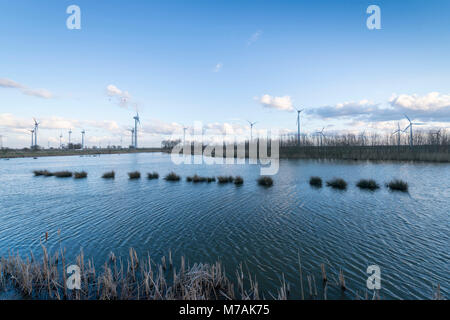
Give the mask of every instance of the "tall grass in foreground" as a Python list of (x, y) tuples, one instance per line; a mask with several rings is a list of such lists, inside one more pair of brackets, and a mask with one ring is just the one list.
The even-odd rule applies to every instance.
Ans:
[(310, 185), (318, 188), (322, 187), (322, 179), (320, 177), (314, 176), (310, 178), (309, 183)]
[(344, 180), (340, 178), (335, 178), (327, 182), (327, 186), (331, 187), (335, 189), (343, 190), (347, 189), (347, 182)]
[[(139, 257), (134, 249), (130, 248), (127, 258), (116, 257), (113, 252), (98, 270), (93, 259), (85, 258), (82, 251), (76, 258), (76, 265), (80, 268), (81, 290), (68, 290), (66, 268), (70, 263), (65, 258), (63, 249), (52, 254), (48, 252), (46, 247), (42, 246), (43, 253), (41, 259), (36, 259), (32, 252), (25, 260), (16, 252), (0, 258), (0, 291), (16, 291), (26, 299), (113, 300), (230, 300), (268, 299), (283, 300), (291, 298), (291, 283), (286, 280), (284, 274), (279, 274), (279, 283), (276, 292), (265, 291), (261, 290), (256, 278), (249, 270), (243, 270), (242, 264), (236, 269), (233, 278), (227, 275), (221, 261), (212, 264), (202, 263), (186, 264), (186, 259), (182, 256), (179, 263), (173, 263), (171, 252), (159, 261), (153, 260), (150, 255)], [(295, 281), (300, 289), (297, 293), (303, 299), (327, 299), (327, 294), (331, 289), (337, 295), (340, 290), (344, 299), (350, 299), (352, 292), (355, 299), (381, 298), (376, 295), (368, 294), (367, 290), (360, 292), (346, 287), (345, 276), (342, 269), (327, 274), (326, 264), (321, 264), (319, 272), (304, 274), (299, 256), (298, 261), (299, 276)], [(430, 298), (442, 299), (439, 283)]]
[(130, 180), (139, 179), (141, 178), (141, 173), (139, 171), (135, 171), (133, 172), (129, 172), (128, 175)]
[(262, 176), (264, 177), (260, 177), (257, 181), (259, 185), (267, 187), (271, 187), (273, 184), (273, 179), (271, 177), (267, 176)]
[(390, 181), (387, 185), (387, 186), (390, 190), (397, 191), (407, 192), (408, 190), (408, 185), (406, 182), (399, 179), (397, 179)]
[(181, 179), (179, 175), (178, 176), (175, 172), (171, 172), (165, 176), (165, 180), (168, 181), (180, 181), (180, 179)]
[(380, 187), (376, 181), (372, 179), (362, 179), (357, 182), (357, 187), (361, 189), (367, 189), (373, 191), (379, 189)]
[(107, 172), (102, 175), (102, 178), (105, 179), (114, 179), (115, 177), (115, 172), (113, 171), (109, 171), (111, 172)]

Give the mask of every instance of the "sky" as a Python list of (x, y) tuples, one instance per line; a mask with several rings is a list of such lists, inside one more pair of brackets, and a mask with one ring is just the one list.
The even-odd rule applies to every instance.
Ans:
[[(302, 133), (311, 134), (325, 127), (328, 132), (393, 131), (399, 120), (402, 127), (407, 126), (406, 113), (413, 121), (424, 123), (421, 128), (448, 128), (450, 123), (450, 1), (424, 1), (324, 1), (252, 1), (246, 0), (208, 1), (70, 0), (49, 0), (31, 1), (0, 0), (0, 133), (4, 147), (29, 147), (34, 116), (40, 123), (38, 145), (58, 147), (61, 133), (66, 144), (70, 128), (73, 142), (81, 141), (81, 130), (86, 130), (86, 146), (128, 145), (136, 111), (140, 114), (139, 147), (159, 146), (162, 140), (199, 120), (209, 130), (249, 138), (250, 131), (247, 120), (257, 121), (252, 134), (261, 136), (265, 129), (287, 133), (296, 131), (296, 108), (302, 109), (301, 126)], [(66, 23), (70, 15), (66, 11), (70, 5), (77, 5), (81, 12), (81, 29), (68, 29)], [(380, 7), (381, 29), (368, 29), (366, 21), (372, 14), (365, 11), (371, 4)]]

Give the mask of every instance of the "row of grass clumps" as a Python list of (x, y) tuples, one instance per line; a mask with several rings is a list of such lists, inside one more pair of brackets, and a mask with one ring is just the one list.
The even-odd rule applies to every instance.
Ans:
[[(380, 188), (380, 186), (375, 180), (371, 179), (362, 179), (357, 182), (356, 186), (361, 189), (369, 190), (374, 191)], [(408, 192), (408, 184), (402, 180), (396, 179), (386, 184), (386, 185), (390, 190)], [(335, 178), (326, 182), (327, 186), (331, 187), (335, 189), (343, 190), (347, 189), (347, 182), (340, 178)], [(316, 176), (310, 177), (309, 183), (311, 186), (320, 188), (322, 185), (322, 179)]]
[(181, 177), (174, 172), (170, 172), (170, 173), (166, 175), (164, 179), (167, 181), (180, 181), (181, 179)]
[(207, 182), (205, 183), (211, 183), (216, 181), (216, 178), (214, 177), (202, 177), (195, 174), (194, 176), (190, 176), (186, 177), (186, 181), (188, 182), (199, 183)]
[(153, 173), (148, 173), (147, 176), (149, 180), (159, 179), (159, 174), (156, 172), (151, 172)]

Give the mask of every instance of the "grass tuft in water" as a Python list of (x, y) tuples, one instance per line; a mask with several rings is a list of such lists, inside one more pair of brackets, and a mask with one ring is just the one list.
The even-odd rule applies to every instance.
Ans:
[(387, 186), (390, 190), (397, 191), (407, 192), (408, 190), (408, 186), (407, 182), (403, 181), (399, 179), (395, 179), (388, 183)]
[(133, 172), (129, 172), (128, 175), (130, 180), (139, 179), (141, 178), (141, 173), (139, 171), (135, 171)]
[(222, 184), (231, 183), (235, 180), (234, 179), (232, 176), (219, 176), (217, 177), (218, 183)]
[(273, 184), (273, 179), (271, 177), (267, 176), (261, 176), (257, 181), (259, 185), (267, 187), (271, 187)]
[(240, 176), (236, 176), (234, 179), (234, 184), (237, 185), (242, 185), (244, 182), (243, 178)]
[(33, 171), (34, 175), (37, 176), (44, 176), (46, 177), (53, 176), (53, 173), (52, 173), (47, 170), (37, 170)]
[(149, 180), (158, 179), (159, 179), (159, 174), (156, 172), (152, 172), (154, 173), (148, 173), (147, 176)]
[(344, 190), (347, 188), (347, 182), (344, 180), (340, 178), (335, 178), (327, 182), (327, 186), (331, 187), (335, 189)]
[(88, 176), (87, 172), (83, 171), (79, 172), (75, 172), (74, 174), (74, 178), (76, 179), (80, 179), (87, 178), (87, 174)]
[(357, 187), (361, 189), (376, 190), (380, 188), (380, 187), (376, 181), (372, 179), (362, 179), (358, 181), (357, 186)]
[(61, 178), (68, 178), (73, 176), (73, 173), (69, 171), (57, 171), (59, 172), (55, 172), (52, 174), (56, 177)]
[(318, 188), (322, 187), (322, 179), (320, 177), (314, 176), (310, 178), (309, 183), (311, 186), (318, 187)]
[(173, 172), (171, 172), (165, 176), (165, 180), (168, 181), (179, 181), (181, 179), (180, 176)]
[(103, 174), (102, 178), (107, 179), (114, 179), (115, 177), (115, 172), (113, 171), (109, 171), (111, 172), (107, 172)]

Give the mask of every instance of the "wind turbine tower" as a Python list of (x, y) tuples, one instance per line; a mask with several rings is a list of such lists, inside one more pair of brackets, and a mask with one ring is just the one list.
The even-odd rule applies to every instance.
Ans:
[(82, 137), (82, 146), (81, 146), (83, 150), (85, 147), (85, 130), (83, 129), (82, 133), (81, 131)]
[(34, 145), (34, 131), (35, 133), (34, 128), (33, 130), (29, 130), (31, 133), (31, 149), (33, 149)]
[(62, 139), (63, 137), (62, 132), (59, 137), (60, 139), (60, 149), (62, 149)]
[(300, 145), (300, 116), (301, 112), (305, 109), (298, 110), (300, 109), (296, 109), (297, 111), (297, 125), (298, 129), (297, 136), (297, 144)]
[(68, 134), (69, 134), (69, 138), (68, 143), (70, 146), (71, 142), (71, 137), (72, 131), (73, 130), (69, 129)]
[(320, 143), (321, 148), (323, 144), (323, 139), (325, 136), (323, 132), (325, 128), (323, 127), (324, 128), (320, 131), (317, 131), (316, 133), (319, 137)]
[(409, 127), (410, 131), (410, 147), (413, 147), (413, 125), (421, 125), (424, 123), (413, 123), (407, 115), (405, 114), (406, 119), (409, 121), (409, 125), (402, 131), (405, 132)]
[(37, 136), (39, 123), (37, 122), (35, 118), (33, 118), (35, 124), (34, 127), (34, 146), (36, 149), (37, 145)]
[(131, 132), (131, 143), (130, 147), (134, 147), (134, 128), (128, 130)]
[(248, 120), (247, 121), (250, 125), (251, 132), (250, 143), (253, 139), (253, 135), (252, 130), (253, 132), (253, 127), (256, 123), (257, 125), (257, 122), (252, 122)]
[(187, 131), (188, 127), (183, 127), (183, 145), (187, 144), (186, 143), (186, 138), (185, 140), (186, 136), (186, 129)]
[(397, 130), (393, 132), (393, 135), (397, 134), (397, 144), (399, 148), (400, 146), (401, 138), (401, 134), (402, 130), (400, 129), (400, 125), (398, 121), (397, 126)]
[(135, 120), (134, 131), (134, 147), (136, 150), (138, 146), (137, 139), (138, 131), (137, 127), (140, 122), (139, 114), (137, 113), (135, 117), (132, 118)]

